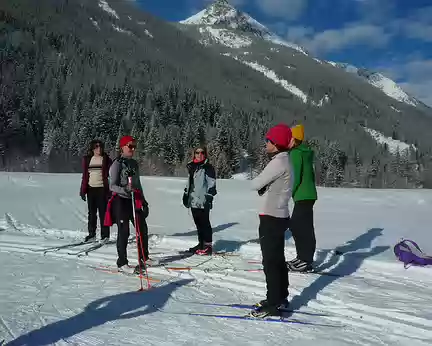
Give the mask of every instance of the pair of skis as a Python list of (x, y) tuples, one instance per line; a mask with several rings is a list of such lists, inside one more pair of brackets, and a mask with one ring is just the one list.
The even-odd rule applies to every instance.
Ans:
[(160, 312), (167, 313), (211, 318), (245, 320), (261, 322), (286, 323), (293, 324), (308, 325), (328, 327), (342, 327), (339, 325), (313, 322), (291, 318), (292, 315), (297, 314), (301, 314), (313, 317), (324, 317), (330, 315), (286, 309), (281, 310), (282, 314), (281, 316), (268, 316), (261, 318), (254, 317), (249, 313), (256, 308), (252, 305), (242, 304), (228, 304), (210, 303), (188, 302), (190, 303), (216, 307), (231, 308), (238, 310), (249, 310), (249, 312), (245, 314), (228, 314), (212, 313), (190, 312), (170, 312), (160, 308), (158, 309)]
[[(303, 275), (308, 274), (313, 274), (329, 276), (336, 277), (343, 277), (343, 275), (328, 271), (324, 271), (314, 268), (314, 269), (307, 271), (304, 272), (294, 271), (289, 270), (289, 273), (292, 274), (299, 274)], [(252, 272), (263, 272), (263, 268), (258, 268), (260, 269), (248, 269), (245, 271)], [(249, 264), (261, 264), (261, 262), (259, 261), (248, 261)]]
[[(88, 265), (89, 268), (99, 271), (104, 272), (116, 274), (121, 274), (126, 276), (135, 278), (139, 277), (140, 273), (130, 273), (123, 271), (119, 270), (118, 268), (113, 266), (99, 265), (98, 266)], [(147, 277), (149, 281), (158, 283), (162, 281), (151, 277)]]
[(44, 255), (49, 252), (57, 252), (61, 250), (74, 248), (86, 245), (90, 245), (85, 248), (78, 251), (72, 252), (68, 252), (69, 255), (76, 255), (80, 257), (84, 255), (88, 255), (89, 252), (94, 251), (98, 249), (107, 244), (112, 244), (116, 242), (112, 241), (98, 241), (100, 242), (94, 241), (82, 241), (80, 242), (72, 243), (59, 246), (56, 246), (42, 249), (32, 250), (35, 252), (42, 252), (43, 250)]
[(81, 242), (77, 242), (63, 245), (59, 246), (55, 246), (41, 249), (35, 249), (31, 251), (38, 252), (42, 252), (45, 254), (44, 255), (49, 252), (55, 252), (59, 251), (63, 249), (67, 249), (95, 243), (95, 241), (79, 241)]

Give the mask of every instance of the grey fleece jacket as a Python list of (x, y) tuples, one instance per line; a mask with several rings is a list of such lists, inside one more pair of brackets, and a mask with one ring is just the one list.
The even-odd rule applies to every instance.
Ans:
[(115, 193), (121, 197), (130, 199), (132, 198), (131, 191), (127, 188), (128, 182), (128, 175), (131, 174), (132, 176), (132, 188), (140, 190), (144, 197), (142, 186), (140, 181), (140, 177), (138, 165), (137, 160), (121, 157), (119, 157), (113, 161), (109, 171), (109, 187), (111, 191)]
[(257, 191), (265, 188), (265, 192), (261, 195), (262, 203), (259, 211), (260, 215), (267, 215), (279, 218), (288, 218), (290, 215), (288, 204), (292, 195), (293, 175), (292, 167), (288, 152), (280, 152), (275, 155), (261, 173), (256, 178), (252, 180), (252, 188)]

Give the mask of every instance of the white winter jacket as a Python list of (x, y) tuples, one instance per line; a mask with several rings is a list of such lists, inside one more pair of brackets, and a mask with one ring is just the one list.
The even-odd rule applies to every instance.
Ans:
[(280, 152), (275, 155), (261, 173), (256, 178), (252, 180), (252, 186), (254, 190), (258, 191), (265, 188), (265, 192), (261, 195), (262, 203), (259, 211), (260, 215), (268, 215), (280, 218), (287, 218), (290, 216), (288, 204), (292, 194), (293, 173), (290, 158), (288, 152)]

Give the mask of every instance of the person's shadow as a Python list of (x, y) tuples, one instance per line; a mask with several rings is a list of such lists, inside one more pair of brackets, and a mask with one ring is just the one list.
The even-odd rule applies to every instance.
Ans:
[(5, 345), (15, 346), (26, 345), (38, 346), (55, 344), (56, 342), (70, 338), (82, 332), (115, 320), (129, 319), (156, 312), (164, 306), (174, 290), (193, 281), (192, 279), (184, 279), (161, 286), (155, 287), (145, 292), (140, 292), (136, 291), (123, 293), (102, 298), (88, 304), (82, 312), (70, 318), (49, 324), (45, 326), (21, 336)]
[[(213, 234), (224, 230), (232, 227), (239, 224), (238, 222), (231, 222), (229, 223), (218, 225), (212, 228), (212, 232)], [(197, 231), (196, 229), (191, 231), (182, 233), (176, 233), (172, 235), (172, 237), (191, 236), (195, 236), (197, 235)]]
[[(382, 235), (383, 228), (372, 228), (365, 233), (350, 241), (346, 244), (337, 248), (334, 255), (326, 262), (316, 266), (316, 270), (321, 271), (331, 268), (331, 272), (337, 274), (336, 276), (331, 276), (315, 274), (303, 274), (306, 275), (316, 275), (317, 279), (308, 286), (304, 288), (300, 295), (295, 296), (290, 302), (290, 306), (294, 309), (298, 309), (302, 306), (307, 306), (309, 302), (316, 299), (319, 292), (339, 278), (353, 274), (358, 270), (365, 259), (382, 253), (390, 248), (389, 246), (379, 246), (371, 248), (372, 242), (378, 236)], [(327, 251), (323, 250), (320, 255), (324, 255)], [(317, 259), (316, 263), (322, 262), (324, 260)], [(356, 251), (364, 249), (364, 251), (358, 252)]]

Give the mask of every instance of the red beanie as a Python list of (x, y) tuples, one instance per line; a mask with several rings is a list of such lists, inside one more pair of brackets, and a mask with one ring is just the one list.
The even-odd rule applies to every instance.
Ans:
[(122, 147), (127, 145), (130, 142), (132, 142), (136, 140), (131, 136), (124, 136), (120, 139), (119, 143), (119, 147), (122, 148)]
[(285, 125), (286, 124), (281, 123), (269, 129), (269, 130), (266, 135), (266, 139), (270, 140), (272, 143), (278, 146), (283, 149), (288, 149), (292, 136), (292, 132), (289, 126)]

